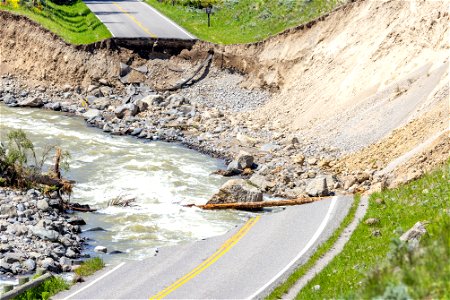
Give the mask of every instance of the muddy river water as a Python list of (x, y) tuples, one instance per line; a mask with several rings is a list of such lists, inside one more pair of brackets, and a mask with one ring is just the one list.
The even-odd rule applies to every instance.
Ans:
[[(106, 231), (90, 231), (82, 234), (89, 239), (86, 251), (92, 254), (93, 248), (98, 245), (106, 246), (109, 252), (120, 251), (124, 254), (112, 255), (102, 255), (106, 262), (112, 262), (125, 259), (141, 259), (153, 255), (155, 248), (206, 238), (224, 233), (245, 219), (246, 213), (218, 211), (203, 211), (199, 209), (184, 207), (180, 204), (193, 202), (204, 203), (227, 180), (210, 173), (223, 165), (223, 162), (178, 145), (162, 142), (152, 142), (148, 143), (129, 137), (110, 136), (97, 129), (87, 127), (81, 118), (44, 110), (11, 108), (1, 105), (0, 131), (2, 140), (6, 139), (6, 133), (12, 129), (23, 129), (31, 140), (39, 147), (48, 144), (57, 144), (71, 153), (70, 169), (64, 176), (77, 182), (70, 201), (91, 205), (99, 210), (95, 213), (80, 213), (88, 225), (83, 226), (84, 230), (95, 227), (102, 227)], [(136, 198), (135, 207), (108, 207), (109, 200), (119, 196)]]

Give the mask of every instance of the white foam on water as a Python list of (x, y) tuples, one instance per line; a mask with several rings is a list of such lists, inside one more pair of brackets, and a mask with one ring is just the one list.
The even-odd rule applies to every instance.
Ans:
[[(222, 162), (177, 145), (160, 142), (147, 143), (128, 137), (109, 136), (96, 129), (86, 127), (81, 118), (68, 117), (56, 112), (27, 109), (13, 109), (2, 106), (1, 138), (4, 139), (3, 132), (19, 128), (25, 130), (31, 139), (41, 146), (46, 143), (58, 144), (71, 152), (71, 170), (65, 175), (76, 182), (71, 201), (90, 205), (99, 209), (97, 213), (80, 215), (90, 224), (86, 228), (99, 226), (109, 230), (105, 232), (89, 232), (93, 245), (105, 245), (110, 251), (119, 250), (127, 252), (125, 258), (138, 259), (154, 254), (152, 248), (205, 238), (224, 233), (238, 223), (245, 219), (246, 213), (204, 211), (194, 208), (181, 207), (180, 203), (204, 203), (220, 186), (226, 180), (210, 173), (222, 166)], [(109, 200), (119, 196), (126, 198), (135, 197), (135, 207), (107, 207)], [(120, 260), (123, 256), (105, 256), (106, 260), (116, 257)]]

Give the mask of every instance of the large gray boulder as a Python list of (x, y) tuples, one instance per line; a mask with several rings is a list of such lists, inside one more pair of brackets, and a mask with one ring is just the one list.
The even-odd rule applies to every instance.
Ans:
[(257, 186), (264, 191), (266, 191), (271, 188), (274, 187), (275, 184), (272, 182), (267, 180), (265, 176), (258, 174), (253, 174), (249, 179), (252, 184), (256, 186)]
[(41, 98), (37, 97), (31, 98), (32, 97), (28, 98), (19, 102), (18, 103), (19, 106), (24, 107), (41, 107), (45, 104), (44, 103)]
[(243, 151), (242, 150), (236, 158), (236, 162), (237, 161), (241, 169), (250, 168), (253, 166), (254, 161), (254, 157), (248, 153)]
[(31, 228), (32, 234), (44, 240), (57, 241), (59, 237), (59, 233), (53, 230), (49, 230), (39, 226), (34, 226)]
[(256, 187), (249, 183), (249, 181), (242, 179), (234, 179), (230, 180), (223, 185), (216, 194), (211, 197), (207, 204), (233, 203), (240, 202), (258, 202), (263, 200), (263, 193)]
[(38, 200), (36, 205), (39, 210), (44, 211), (48, 211), (49, 209), (49, 205), (47, 201), (43, 199), (42, 200)]
[(183, 97), (182, 95), (177, 94), (173, 94), (168, 97), (167, 98), (166, 100), (169, 104), (169, 108), (175, 108), (179, 107), (184, 104), (190, 104), (188, 100)]
[(123, 105), (116, 108), (115, 113), (116, 117), (120, 118), (120, 119), (126, 116), (135, 116), (138, 112), (138, 107), (134, 104), (125, 104), (127, 105)]
[(400, 238), (401, 241), (410, 242), (408, 241), (416, 240), (418, 241), (422, 236), (423, 235), (427, 233), (427, 231), (425, 227), (425, 223), (419, 222), (417, 222), (414, 226), (403, 234)]
[(306, 186), (305, 192), (310, 196), (315, 197), (327, 196), (329, 194), (326, 177), (317, 177), (311, 180), (310, 180)]
[(101, 112), (97, 109), (90, 109), (84, 113), (83, 116), (84, 119), (89, 120), (94, 118), (98, 116), (101, 116)]
[(0, 207), (0, 215), (6, 215), (9, 217), (13, 217), (17, 215), (17, 208), (12, 204), (2, 204)]
[(145, 111), (151, 106), (157, 106), (164, 101), (164, 98), (160, 95), (148, 95), (143, 98), (136, 101), (136, 105), (137, 105), (140, 112)]
[(3, 96), (3, 100), (4, 104), (8, 105), (9, 104), (13, 104), (17, 102), (17, 100), (10, 94), (5, 94), (7, 95)]

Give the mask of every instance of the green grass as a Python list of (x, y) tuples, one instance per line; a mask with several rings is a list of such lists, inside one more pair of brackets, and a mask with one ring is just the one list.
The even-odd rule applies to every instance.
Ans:
[(80, 276), (87, 276), (91, 275), (105, 266), (103, 261), (102, 259), (98, 257), (94, 257), (83, 262), (79, 268), (75, 269), (75, 273)]
[(76, 1), (70, 5), (59, 5), (49, 1), (41, 9), (34, 7), (28, 3), (21, 5), (9, 0), (6, 5), (0, 5), (0, 9), (10, 11), (17, 14), (23, 15), (33, 20), (63, 38), (66, 42), (74, 44), (87, 44), (112, 37), (110, 33), (104, 25), (88, 8), (81, 0)]
[[(341, 253), (297, 295), (297, 299), (328, 299), (332, 298), (357, 299), (444, 299), (449, 297), (450, 291), (449, 217), (450, 209), (449, 198), (450, 162), (440, 169), (418, 180), (396, 189), (383, 191), (372, 195), (369, 201), (369, 208), (365, 218), (379, 218), (381, 223), (370, 226), (364, 223), (360, 223)], [(421, 241), (418, 250), (413, 250), (398, 239), (402, 233), (409, 229), (418, 221), (426, 221), (430, 222), (427, 228), (429, 232)], [(375, 230), (380, 230), (381, 236), (375, 236), (371, 233)], [(382, 199), (384, 203), (378, 204), (375, 199)], [(313, 289), (315, 285), (320, 285), (320, 290)]]
[[(216, 43), (226, 44), (245, 43), (259, 41), (284, 30), (291, 27), (308, 22), (330, 11), (344, 1), (340, 0), (231, 0), (222, 1), (214, 7), (214, 13), (211, 17), (211, 28), (207, 27), (207, 16), (204, 10), (200, 9), (196, 9), (190, 6), (178, 5), (172, 6), (171, 1), (167, 0), (161, 3), (157, 0), (147, 0), (145, 1), (201, 39)], [(176, 0), (176, 3), (180, 3), (180, 0)]]
[(33, 300), (48, 299), (52, 296), (58, 293), (58, 292), (66, 290), (70, 288), (70, 284), (63, 279), (58, 277), (52, 277), (39, 285), (14, 298), (16, 300)]
[[(70, 288), (71, 284), (67, 282), (63, 279), (59, 277), (53, 277), (40, 284), (39, 286), (35, 287), (16, 297), (15, 300), (23, 300), (48, 299), (61, 291), (66, 290)], [(87, 276), (91, 275), (104, 267), (104, 263), (102, 259), (97, 257), (94, 257), (83, 262), (79, 268), (75, 270), (75, 273), (80, 276)], [(39, 275), (35, 275), (33, 278), (34, 279), (40, 276)]]
[(324, 254), (330, 250), (344, 230), (353, 220), (357, 209), (360, 202), (360, 195), (356, 195), (351, 207), (347, 215), (341, 223), (338, 228), (327, 241), (322, 244), (310, 258), (307, 262), (295, 270), (283, 284), (274, 289), (270, 295), (265, 299), (280, 299), (283, 295), (287, 293), (292, 286), (320, 259)]

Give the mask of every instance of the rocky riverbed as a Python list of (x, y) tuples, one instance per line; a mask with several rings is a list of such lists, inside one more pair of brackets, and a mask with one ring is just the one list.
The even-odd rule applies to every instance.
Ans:
[[(18, 79), (11, 76), (3, 76), (0, 81), (0, 101), (11, 107), (30, 107), (47, 109), (82, 116), (88, 124), (112, 135), (130, 135), (146, 141), (159, 140), (179, 143), (212, 156), (226, 159), (228, 166), (225, 170), (217, 170), (218, 174), (234, 178), (223, 186), (211, 199), (211, 203), (232, 202), (242, 198), (248, 201), (262, 201), (264, 192), (278, 197), (291, 198), (325, 196), (344, 191), (352, 192), (368, 190), (372, 184), (384, 185), (384, 178), (376, 178), (374, 171), (334, 174), (333, 167), (339, 154), (335, 149), (318, 149), (294, 133), (280, 133), (273, 124), (259, 124), (252, 121), (251, 107), (262, 101), (260, 92), (255, 96), (246, 91), (247, 98), (255, 97), (251, 105), (239, 108), (234, 101), (215, 106), (210, 102), (214, 97), (214, 89), (207, 101), (191, 91), (158, 93), (143, 84), (126, 84), (125, 88), (117, 89), (107, 81), (100, 79), (97, 84), (84, 88), (66, 85), (59, 89), (53, 87), (25, 85)], [(1, 273), (11, 275), (33, 272), (37, 267), (57, 272), (72, 270), (73, 261), (81, 257), (83, 239), (79, 237), (81, 220), (69, 216), (59, 209), (57, 197), (47, 197), (34, 190), (24, 192), (0, 190), (1, 212)]]
[[(178, 93), (167, 92), (159, 93), (142, 84), (127, 84), (124, 89), (118, 90), (105, 80), (99, 79), (97, 84), (84, 89), (67, 85), (60, 89), (50, 87), (21, 85), (19, 80), (9, 76), (3, 76), (0, 82), (0, 100), (9, 106), (38, 107), (79, 115), (84, 117), (88, 125), (96, 127), (111, 135), (130, 135), (143, 140), (159, 140), (182, 143), (186, 146), (215, 157), (223, 158), (230, 163), (227, 170), (222, 170), (218, 173), (228, 176), (239, 175), (264, 192), (278, 197), (293, 198), (330, 195), (339, 191), (362, 192), (369, 190), (372, 185), (385, 186), (385, 179), (375, 176), (375, 170), (371, 169), (349, 173), (342, 171), (337, 175), (333, 169), (341, 153), (336, 149), (318, 149), (316, 145), (295, 134), (278, 131), (276, 125), (253, 122), (251, 110), (246, 109), (240, 112), (233, 109), (226, 109), (226, 104), (222, 103), (218, 108), (211, 105), (210, 101), (198, 101), (199, 97), (190, 99)], [(246, 155), (252, 157), (252, 166), (241, 166), (238, 162), (239, 158)], [(183, 95), (189, 95), (190, 91), (183, 91)], [(262, 95), (258, 92), (256, 98)], [(229, 106), (234, 107), (233, 101)]]
[(24, 192), (1, 188), (0, 193), (0, 275), (11, 276), (35, 272), (39, 268), (54, 272), (71, 271), (81, 255), (81, 251), (84, 240), (79, 235), (81, 231), (80, 226), (85, 224), (82, 219), (74, 215), (68, 215), (61, 209), (61, 200), (56, 192), (49, 195), (43, 195), (37, 190), (31, 189)]

